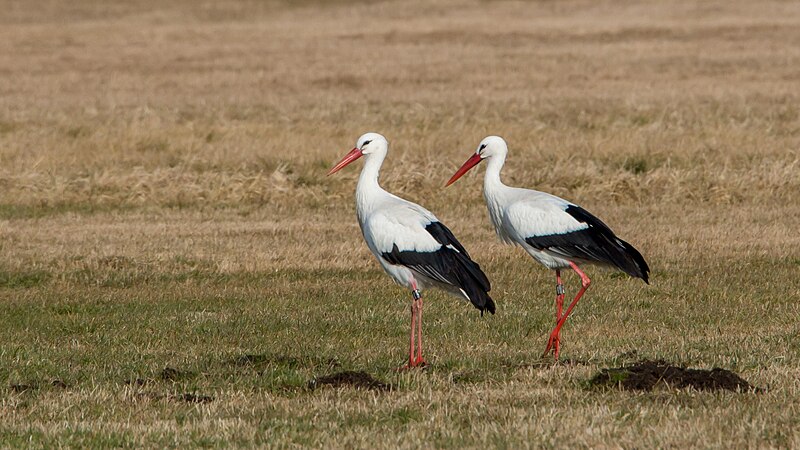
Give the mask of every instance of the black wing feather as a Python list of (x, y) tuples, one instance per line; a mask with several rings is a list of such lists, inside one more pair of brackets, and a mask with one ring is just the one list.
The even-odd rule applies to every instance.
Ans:
[(630, 244), (618, 238), (608, 226), (599, 219), (582, 208), (575, 205), (569, 205), (565, 211), (578, 221), (586, 224), (587, 228), (567, 233), (527, 237), (526, 242), (533, 247), (539, 250), (546, 250), (568, 259), (572, 259), (609, 264), (616, 267), (633, 277), (642, 279), (649, 284), (649, 267), (640, 252)]
[(444, 246), (451, 245), (469, 258), (470, 257), (467, 251), (460, 243), (446, 226), (439, 222), (432, 222), (424, 229), (438, 242)]
[(488, 293), (491, 288), (489, 280), (478, 264), (471, 259), (468, 253), (448, 228), (439, 222), (431, 222), (425, 229), (442, 247), (435, 251), (430, 252), (408, 251), (400, 251), (395, 243), (391, 252), (383, 252), (382, 257), (392, 264), (404, 266), (437, 281), (454, 286), (464, 291), (474, 306), (480, 310), (495, 313), (495, 305)]

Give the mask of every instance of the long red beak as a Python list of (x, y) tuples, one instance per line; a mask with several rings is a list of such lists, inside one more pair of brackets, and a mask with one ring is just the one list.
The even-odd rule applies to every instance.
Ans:
[(354, 148), (346, 155), (329, 171), (327, 175), (331, 175), (335, 173), (349, 164), (359, 158), (363, 155), (359, 148)]
[(480, 154), (474, 153), (450, 179), (446, 184), (445, 188), (446, 187), (452, 184), (456, 181), (473, 167), (482, 161)]

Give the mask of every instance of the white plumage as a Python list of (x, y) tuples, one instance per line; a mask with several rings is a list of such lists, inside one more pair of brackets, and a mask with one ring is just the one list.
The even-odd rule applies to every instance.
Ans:
[(504, 242), (521, 246), (536, 260), (551, 269), (569, 268), (569, 262), (556, 252), (539, 250), (528, 244), (525, 239), (534, 236), (541, 236), (570, 233), (588, 228), (586, 224), (580, 222), (564, 211), (572, 204), (552, 195), (536, 191), (503, 186), (484, 187), (484, 192), (491, 220), (497, 233)]
[[(382, 135), (375, 133), (367, 133), (360, 137), (355, 148), (338, 163), (328, 174), (334, 173), (361, 156), (366, 158), (356, 189), (356, 205), (358, 221), (368, 247), (384, 269), (395, 282), (413, 291), (411, 344), (408, 367), (423, 365), (421, 338), (421, 312), (422, 308), (421, 289), (429, 287), (437, 287), (467, 300), (482, 311), (495, 312), (495, 306), (488, 294), (490, 283), (486, 276), (448, 229), (429, 211), (418, 205), (400, 198), (382, 189), (378, 182), (380, 168), (388, 151), (388, 143)], [(415, 322), (418, 329), (418, 352), (415, 357)]]
[[(508, 150), (506, 142), (501, 137), (491, 136), (481, 141), (477, 150), (452, 177), (446, 185), (451, 184), (480, 162), (486, 159), (487, 165), (484, 181), (484, 195), (491, 220), (500, 239), (507, 243), (519, 245), (538, 262), (556, 271), (557, 285), (557, 324), (550, 337), (545, 354), (553, 347), (556, 359), (559, 352), (559, 333), (568, 315), (590, 284), (590, 280), (577, 264), (590, 263), (614, 267), (632, 276), (648, 282), (649, 268), (641, 254), (631, 245), (620, 239), (600, 220), (579, 206), (553, 195), (538, 191), (506, 186), (500, 179), (500, 173), (505, 161)], [(559, 269), (571, 267), (582, 279), (582, 287), (563, 315), (561, 314), (564, 294)]]

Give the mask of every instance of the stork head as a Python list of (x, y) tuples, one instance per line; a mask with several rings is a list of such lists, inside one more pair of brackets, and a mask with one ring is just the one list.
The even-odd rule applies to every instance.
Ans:
[(362, 156), (375, 154), (379, 154), (385, 156), (388, 150), (388, 142), (385, 137), (378, 133), (370, 132), (359, 137), (354, 148), (339, 161), (328, 173), (328, 175), (335, 173)]
[(458, 170), (450, 179), (445, 186), (451, 185), (472, 168), (485, 159), (495, 157), (504, 159), (508, 150), (507, 145), (504, 139), (498, 136), (488, 136), (481, 141), (475, 152)]

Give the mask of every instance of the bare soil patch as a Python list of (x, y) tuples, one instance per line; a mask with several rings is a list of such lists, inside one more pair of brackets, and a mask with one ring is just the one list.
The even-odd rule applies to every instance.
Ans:
[(694, 369), (677, 366), (662, 360), (652, 361), (644, 360), (629, 366), (603, 369), (590, 380), (589, 385), (607, 387), (620, 387), (624, 390), (645, 391), (651, 391), (659, 386), (680, 389), (690, 387), (704, 391), (727, 390), (739, 392), (760, 390), (730, 370), (719, 368), (707, 369)]

